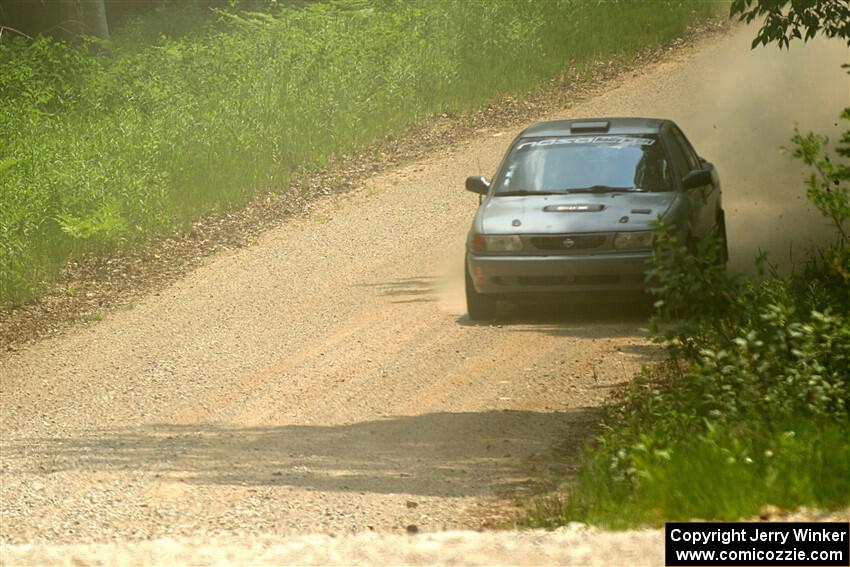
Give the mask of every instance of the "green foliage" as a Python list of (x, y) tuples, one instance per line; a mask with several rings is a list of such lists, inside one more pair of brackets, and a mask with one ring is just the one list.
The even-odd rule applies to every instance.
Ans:
[(567, 68), (668, 40), (682, 33), (688, 24), (713, 13), (714, 2), (670, 0), (601, 2), (578, 0), (409, 1), (390, 0), (338, 0), (262, 12), (219, 10), (196, 27), (193, 9), (175, 3), (149, 15), (157, 25), (138, 19), (114, 31), (112, 42), (83, 42), (71, 46), (44, 38), (29, 43), (5, 34), (0, 46), (0, 132), (0, 304), (13, 304), (31, 299), (71, 256), (142, 244), (150, 237), (186, 224), (201, 215), (240, 206), (259, 191), (278, 191), (287, 186), (292, 170), (321, 166), (337, 154), (348, 152), (442, 112), (468, 111), (503, 93), (521, 93)]
[(704, 341), (706, 333), (714, 333), (728, 338), (736, 330), (727, 326), (729, 322), (724, 316), (739, 298), (739, 280), (727, 274), (723, 257), (725, 244), (715, 234), (698, 242), (682, 242), (676, 227), (655, 221), (653, 225), (655, 247), (653, 251), (652, 265), (647, 272), (650, 290), (656, 298), (654, 315), (650, 321), (650, 330), (673, 350), (682, 349), (694, 353)]
[(758, 515), (767, 503), (791, 511), (803, 505), (837, 509), (847, 504), (850, 491), (850, 446), (847, 442), (848, 429), (834, 424), (821, 425), (802, 422), (790, 422), (769, 430), (754, 431), (743, 427), (734, 430), (718, 427), (710, 428), (702, 435), (681, 439), (674, 448), (656, 445), (658, 434), (653, 430), (634, 440), (629, 449), (612, 456), (607, 445), (585, 457), (580, 479), (569, 499), (557, 498), (537, 501), (526, 519), (526, 525), (551, 528), (579, 519), (619, 530), (643, 524), (659, 525), (667, 521), (687, 521), (697, 519), (733, 520)]
[[(847, 228), (850, 221), (850, 166), (830, 159), (826, 149), (828, 138), (812, 133), (803, 136), (797, 128), (792, 140), (795, 145), (794, 155), (815, 170), (806, 181), (808, 199), (832, 222), (841, 240), (840, 245), (850, 246), (850, 233)], [(843, 115), (847, 116), (848, 110)]]
[(813, 262), (804, 274), (783, 278), (762, 268), (758, 277), (740, 278), (725, 275), (716, 263), (718, 243), (709, 241), (690, 253), (668, 228), (656, 227), (656, 262), (652, 273), (659, 302), (651, 324), (672, 355), (662, 367), (645, 371), (633, 384), (624, 405), (611, 414), (599, 444), (585, 454), (580, 479), (567, 502), (544, 502), (528, 516), (530, 525), (546, 526), (579, 519), (616, 527), (696, 518), (730, 520), (757, 513), (766, 503), (790, 509), (805, 505), (832, 507), (850, 504), (850, 294), (844, 282), (833, 278), (827, 264)]
[[(850, 164), (841, 159), (850, 157), (850, 129), (845, 130), (841, 139), (842, 145), (837, 148), (836, 155), (832, 156), (828, 150), (828, 137), (810, 133), (804, 136), (796, 129), (792, 141), (795, 147), (792, 154), (814, 170), (806, 180), (807, 196), (810, 202), (825, 216), (832, 222), (838, 236), (838, 241), (835, 246), (825, 250), (826, 264), (834, 275), (838, 277), (846, 284), (850, 284)], [(843, 120), (850, 120), (850, 108), (846, 108), (841, 115)]]
[(790, 42), (795, 39), (806, 41), (815, 37), (819, 32), (829, 37), (836, 37), (845, 40), (850, 46), (850, 4), (845, 0), (733, 0), (730, 11), (730, 17), (738, 16), (739, 20), (749, 23), (760, 17), (764, 17), (764, 21), (751, 47), (776, 42), (780, 48), (789, 46)]
[(114, 204), (106, 204), (98, 210), (80, 218), (68, 213), (61, 215), (57, 220), (62, 231), (75, 239), (90, 239), (111, 240), (126, 232), (127, 228), (119, 210)]
[(766, 503), (792, 509), (802, 505), (839, 506), (850, 504), (850, 291), (844, 281), (835, 277), (828, 262), (813, 261), (804, 273), (782, 278), (761, 259), (758, 276), (746, 278), (727, 275), (717, 260), (721, 244), (711, 237), (696, 247), (687, 247), (672, 228), (656, 225), (654, 266), (649, 275), (659, 302), (650, 324), (656, 338), (671, 352), (667, 363), (654, 371), (645, 370), (630, 389), (626, 403), (611, 415), (599, 445), (585, 455), (581, 478), (568, 503), (544, 504), (530, 515), (530, 524), (545, 525), (579, 519), (617, 527), (695, 518), (729, 520), (756, 513)]

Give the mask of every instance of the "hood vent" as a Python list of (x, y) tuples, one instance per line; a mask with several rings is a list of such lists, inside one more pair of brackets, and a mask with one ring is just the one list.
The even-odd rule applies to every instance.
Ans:
[(560, 204), (556, 205), (549, 205), (542, 209), (546, 212), (599, 212), (604, 210), (605, 206), (601, 204)]

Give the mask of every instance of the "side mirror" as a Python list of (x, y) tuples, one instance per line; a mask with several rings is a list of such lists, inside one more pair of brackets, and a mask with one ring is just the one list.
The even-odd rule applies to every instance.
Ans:
[(692, 171), (685, 176), (682, 180), (683, 189), (693, 189), (713, 184), (713, 179), (710, 170), (706, 169), (701, 169)]
[(465, 184), (466, 190), (481, 195), (485, 195), (489, 192), (490, 185), (483, 176), (473, 176), (467, 178)]

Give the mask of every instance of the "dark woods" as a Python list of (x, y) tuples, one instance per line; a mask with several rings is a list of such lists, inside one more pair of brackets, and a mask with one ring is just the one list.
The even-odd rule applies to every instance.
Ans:
[[(3, 34), (20, 35), (33, 38), (39, 35), (51, 36), (57, 39), (69, 40), (84, 35), (109, 39), (112, 28), (122, 24), (130, 19), (142, 16), (171, 5), (201, 13), (209, 12), (209, 8), (231, 6), (233, 2), (225, 0), (26, 0), (0, 0), (0, 24)], [(265, 9), (278, 4), (306, 3), (302, 0), (276, 2), (269, 0), (251, 0), (238, 3), (249, 9)]]
[(59, 39), (70, 39), (83, 34), (108, 39), (110, 20), (123, 18), (150, 8), (157, 3), (138, 0), (118, 1), (94, 0), (0, 0), (0, 25), (5, 27), (4, 32), (34, 37), (38, 35), (49, 35)]

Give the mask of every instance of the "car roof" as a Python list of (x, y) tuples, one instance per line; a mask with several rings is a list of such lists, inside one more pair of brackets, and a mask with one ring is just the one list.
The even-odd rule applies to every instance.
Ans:
[[(520, 134), (519, 138), (532, 137), (546, 137), (555, 136), (586, 135), (590, 133), (602, 133), (610, 135), (641, 134), (658, 134), (663, 126), (672, 122), (666, 119), (627, 117), (596, 117), (570, 120), (556, 120), (537, 123), (528, 127)], [(590, 127), (585, 130), (577, 131), (583, 126)], [(608, 129), (604, 129), (603, 123), (607, 123)], [(597, 129), (597, 125), (603, 127)]]

